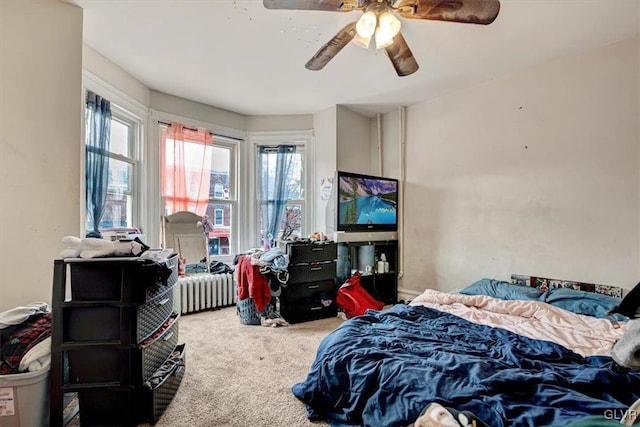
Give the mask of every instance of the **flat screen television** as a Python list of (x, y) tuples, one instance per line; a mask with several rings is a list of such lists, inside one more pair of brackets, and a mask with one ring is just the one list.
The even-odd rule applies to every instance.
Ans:
[(336, 230), (347, 232), (382, 231), (397, 231), (398, 217), (398, 181), (397, 179), (337, 171), (337, 222)]

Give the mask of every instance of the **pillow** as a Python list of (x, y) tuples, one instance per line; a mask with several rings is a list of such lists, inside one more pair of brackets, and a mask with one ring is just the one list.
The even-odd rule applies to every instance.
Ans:
[(527, 286), (517, 285), (507, 282), (484, 278), (478, 281), (461, 290), (460, 293), (470, 295), (485, 295), (505, 300), (540, 300), (545, 291), (539, 289)]
[(576, 290), (568, 288), (553, 288), (545, 292), (542, 300), (547, 303), (560, 308), (579, 314), (591, 316), (598, 318), (611, 318), (620, 321), (629, 321), (627, 317), (619, 313), (607, 315), (610, 311), (617, 307), (622, 302), (620, 298), (589, 292)]

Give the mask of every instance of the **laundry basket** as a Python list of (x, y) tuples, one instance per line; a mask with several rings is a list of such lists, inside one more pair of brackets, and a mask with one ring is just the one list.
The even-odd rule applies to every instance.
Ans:
[(245, 325), (261, 325), (260, 317), (261, 319), (261, 313), (259, 313), (252, 298), (248, 298), (237, 301), (237, 312), (241, 323)]
[(0, 375), (0, 427), (37, 426), (45, 426), (49, 424), (49, 388), (50, 370), (47, 368), (36, 371), (14, 374)]

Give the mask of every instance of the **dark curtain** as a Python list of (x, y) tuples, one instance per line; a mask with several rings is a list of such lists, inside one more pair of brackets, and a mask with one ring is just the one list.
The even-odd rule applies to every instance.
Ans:
[(87, 237), (102, 237), (99, 228), (100, 223), (105, 207), (108, 181), (111, 116), (110, 101), (88, 90), (86, 100), (85, 118), (86, 132), (86, 151), (85, 166), (86, 206), (88, 221), (91, 229), (87, 231)]

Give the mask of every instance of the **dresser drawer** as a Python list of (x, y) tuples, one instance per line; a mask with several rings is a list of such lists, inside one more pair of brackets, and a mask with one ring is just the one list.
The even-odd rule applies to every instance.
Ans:
[(289, 264), (308, 263), (315, 262), (332, 261), (337, 259), (337, 247), (336, 243), (310, 243), (306, 244), (288, 243), (287, 242), (286, 251), (289, 256)]
[(336, 275), (336, 265), (335, 261), (326, 261), (311, 264), (289, 265), (288, 270), (289, 273), (288, 284), (292, 284), (312, 281), (316, 282), (325, 280), (334, 279)]
[(178, 255), (174, 254), (165, 261), (160, 263), (146, 259), (135, 258), (128, 260), (113, 260), (109, 258), (98, 258), (87, 260), (66, 262), (70, 269), (71, 296), (74, 301), (105, 301), (142, 304), (154, 299), (160, 294), (165, 292), (177, 282), (178, 276)]
[(133, 426), (143, 423), (156, 423), (159, 419), (177, 392), (185, 371), (185, 344), (177, 345), (172, 354), (172, 359), (165, 362), (153, 375), (151, 380), (143, 385), (129, 388), (114, 387), (86, 388), (80, 390), (78, 396), (80, 407), (80, 420), (82, 425), (129, 425)]
[(64, 308), (63, 321), (66, 326), (63, 335), (63, 342), (111, 341), (123, 344), (134, 344), (142, 342), (161, 326), (170, 316), (173, 311), (173, 290), (169, 288), (145, 304), (137, 306), (114, 304), (83, 304)]
[(321, 298), (333, 300), (335, 298), (336, 286), (333, 280), (325, 280), (323, 281), (319, 281), (291, 284), (284, 288), (283, 289), (282, 299), (289, 303), (305, 303), (305, 301), (314, 301), (314, 303), (320, 303)]
[(304, 322), (307, 321), (330, 317), (335, 317), (337, 314), (337, 308), (335, 304), (325, 306), (321, 304), (303, 304), (299, 305), (283, 305), (281, 308), (281, 313), (283, 317), (287, 322), (292, 323)]
[(327, 281), (312, 282), (290, 285), (283, 289), (281, 297), (281, 314), (287, 321), (293, 323), (333, 316), (336, 316), (336, 310), (335, 297), (336, 287), (333, 280), (325, 280)]
[(177, 317), (172, 316), (150, 337), (138, 346), (125, 346), (114, 344), (98, 344), (75, 348), (67, 350), (68, 365), (69, 369), (68, 384), (117, 383), (123, 386), (132, 385), (142, 385), (167, 359), (177, 344), (178, 340), (178, 322)]

